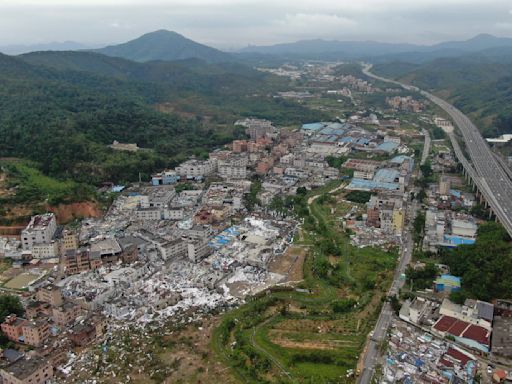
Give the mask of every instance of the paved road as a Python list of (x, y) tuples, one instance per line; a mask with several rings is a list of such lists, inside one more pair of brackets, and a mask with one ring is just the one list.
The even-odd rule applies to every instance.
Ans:
[(420, 165), (424, 165), (425, 164), (427, 159), (428, 159), (429, 151), (430, 153), (431, 140), (429, 132), (425, 129), (421, 129), (425, 139), (423, 151), (421, 160)]
[[(366, 384), (370, 383), (380, 354), (379, 347), (380, 342), (385, 339), (387, 331), (391, 323), (393, 316), (393, 311), (389, 303), (385, 302), (374, 329), (373, 334), (368, 344), (364, 360), (364, 367), (358, 381), (361, 384)], [(410, 262), (412, 257), (413, 243), (411, 233), (412, 231), (409, 227), (405, 232), (404, 240), (402, 244), (400, 258), (395, 273), (393, 282), (389, 292), (389, 296), (395, 296), (403, 285), (404, 281), (400, 279), (401, 274), (404, 273), (407, 266)], [(418, 209), (416, 201), (411, 205), (410, 214), (410, 218), (414, 217)]]
[[(459, 110), (439, 97), (435, 96), (416, 87), (374, 75), (370, 71), (372, 65), (364, 66), (363, 71), (366, 75), (380, 80), (397, 84), (408, 90), (417, 91), (447, 112), (461, 132), (463, 137), (472, 167), (470, 174), (478, 189), (484, 196), (494, 213), (510, 235), (512, 236), (512, 181), (507, 173), (496, 159), (487, 143), (482, 136), (475, 125)], [(459, 161), (466, 167), (468, 162), (462, 151), (459, 155)]]

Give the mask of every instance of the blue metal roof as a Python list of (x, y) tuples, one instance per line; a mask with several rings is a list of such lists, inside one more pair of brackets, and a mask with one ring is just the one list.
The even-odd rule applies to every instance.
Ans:
[(369, 191), (374, 190), (399, 190), (400, 186), (398, 183), (382, 182), (377, 182), (379, 181), (361, 179), (353, 178), (347, 188), (348, 189), (365, 190)]
[(319, 122), (315, 123), (311, 123), (305, 124), (302, 125), (302, 129), (307, 130), (318, 130), (324, 127), (324, 124)]
[(395, 183), (396, 181), (395, 180), (399, 177), (400, 173), (399, 171), (395, 169), (383, 168), (384, 169), (379, 169), (376, 173), (373, 179), (373, 181), (377, 182), (390, 183)]
[(377, 147), (378, 149), (387, 152), (391, 152), (396, 149), (399, 145), (397, 143), (391, 142), (384, 142)]

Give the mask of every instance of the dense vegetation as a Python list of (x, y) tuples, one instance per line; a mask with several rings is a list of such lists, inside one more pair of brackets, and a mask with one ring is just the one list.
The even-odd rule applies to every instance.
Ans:
[(440, 58), (421, 64), (402, 62), (393, 62), (378, 64), (374, 67), (374, 71), (380, 75), (395, 78), (434, 92), (446, 97), (456, 106), (469, 115), (479, 126), (483, 134), (487, 136), (495, 136), (512, 132), (512, 56), (508, 50), (501, 55), (469, 55), (456, 58)]
[[(248, 299), (248, 303), (237, 309), (226, 313), (215, 331), (212, 344), (218, 355), (233, 368), (236, 375), (241, 381), (252, 383), (338, 383), (349, 369), (354, 369), (365, 342), (367, 334), (372, 327), (391, 280), (397, 254), (369, 247), (362, 249), (350, 245), (348, 236), (337, 218), (351, 209), (338, 195), (344, 192), (329, 193), (341, 184), (337, 181), (314, 191), (298, 190), (297, 195), (275, 200), (272, 204), (276, 210), (289, 214), (294, 214), (304, 219), (303, 231), (296, 239), (297, 243), (306, 246), (309, 251), (303, 266), (304, 278), (298, 286), (299, 290), (288, 287), (276, 287)], [(300, 247), (293, 247), (288, 251), (298, 255), (305, 250)]]
[(465, 297), (475, 298), (488, 301), (497, 298), (512, 298), (512, 282), (508, 275), (512, 268), (512, 244), (510, 238), (504, 228), (500, 224), (489, 222), (479, 227), (477, 239), (475, 245), (464, 245), (451, 250), (446, 250), (442, 255), (442, 262), (450, 266), (451, 273), (462, 278), (462, 291), (458, 301), (460, 301)]
[[(5, 318), (11, 314), (14, 314), (18, 316), (23, 316), (24, 312), (23, 306), (20, 300), (17, 296), (9, 295), (0, 295), (0, 323), (4, 322)], [(0, 347), (4, 348), (9, 346), (10, 342), (4, 334), (0, 330)]]
[[(274, 119), (279, 124), (298, 123), (302, 120), (313, 120), (324, 116), (294, 103), (266, 96), (272, 87), (287, 87), (285, 82), (238, 64), (209, 64), (199, 61), (137, 63), (87, 52), (44, 52), (26, 55), (19, 58), (0, 55), (0, 151), (2, 155), (26, 158), (34, 161), (44, 174), (63, 179), (71, 178), (79, 182), (97, 184), (104, 181), (118, 182), (136, 180), (140, 175), (146, 179), (154, 170), (173, 165), (191, 155), (202, 156), (207, 151), (243, 135), (243, 131), (233, 126), (235, 118), (252, 115)], [(115, 140), (125, 143), (136, 143), (145, 150), (135, 153), (117, 152), (107, 147)]]

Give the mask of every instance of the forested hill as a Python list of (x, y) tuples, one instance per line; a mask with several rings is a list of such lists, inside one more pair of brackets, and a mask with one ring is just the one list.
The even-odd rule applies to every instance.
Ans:
[(0, 56), (0, 150), (4, 156), (22, 157), (37, 161), (45, 173), (55, 176), (70, 176), (81, 181), (94, 182), (134, 178), (138, 171), (147, 172), (157, 165), (164, 166), (165, 159), (150, 152), (130, 156), (126, 154), (113, 152), (105, 146), (115, 140), (122, 142), (136, 142), (142, 147), (150, 147), (170, 158), (186, 149), (203, 148), (213, 144), (220, 144), (223, 140), (198, 122), (156, 112), (148, 104), (147, 94), (158, 95), (162, 91), (150, 84), (139, 84), (78, 72), (59, 72), (31, 66), (18, 59)]
[(505, 133), (512, 133), (512, 49), (501, 49), (487, 52), (487, 54), (468, 55), (457, 58), (441, 58), (421, 64), (402, 62), (379, 63), (374, 66), (374, 72), (383, 76), (393, 78), (433, 92), (447, 99), (471, 117), (477, 124), (485, 136), (496, 136)]
[[(279, 100), (270, 96), (272, 90), (287, 88), (287, 82), (237, 64), (208, 64), (199, 60), (139, 63), (88, 52), (43, 52), (15, 57), (0, 55), (0, 153), (4, 156), (21, 157), (36, 161), (42, 171), (48, 175), (97, 184), (104, 181), (122, 182), (137, 179), (140, 171), (145, 179), (154, 171), (173, 164), (191, 155), (205, 155), (206, 151), (224, 144), (240, 134), (232, 125), (237, 117), (252, 115), (274, 119), (280, 124), (326, 118), (321, 113), (309, 110), (296, 103)], [(114, 140), (137, 144), (147, 150), (134, 153), (116, 152), (107, 147)]]
[[(200, 92), (237, 93), (246, 88), (265, 90), (271, 76), (255, 70), (242, 64), (234, 63), (213, 64), (197, 59), (192, 59), (173, 61), (153, 61), (145, 63), (139, 63), (121, 58), (109, 57), (98, 53), (79, 51), (64, 51), (60, 52), (42, 51), (22, 55), (18, 57), (27, 63), (60, 71), (81, 71), (133, 82), (150, 82), (164, 85), (169, 92), (182, 91)], [(286, 85), (278, 78), (272, 78), (273, 87), (280, 84)]]
[(191, 40), (173, 31), (161, 30), (149, 33), (140, 37), (122, 44), (109, 46), (94, 51), (110, 56), (119, 57), (140, 62), (144, 62), (156, 60), (163, 60), (170, 61), (194, 58), (203, 60), (209, 62), (215, 63), (232, 61), (233, 59), (229, 54)]

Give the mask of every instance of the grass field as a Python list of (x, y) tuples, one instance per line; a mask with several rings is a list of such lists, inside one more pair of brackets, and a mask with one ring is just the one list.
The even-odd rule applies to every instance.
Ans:
[(346, 376), (347, 370), (355, 369), (369, 332), (372, 328), (391, 280), (396, 258), (395, 254), (372, 248), (359, 249), (350, 245), (348, 235), (341, 227), (339, 218), (354, 206), (344, 201), (344, 190), (329, 194), (339, 183), (309, 193), (307, 197), (310, 212), (295, 246), (309, 249), (304, 265), (304, 279), (298, 286), (301, 290), (278, 288), (251, 300), (245, 305), (226, 314), (214, 333), (211, 347), (233, 370), (234, 374), (243, 382), (258, 383), (352, 383), (356, 378)]
[(7, 170), (7, 179), (9, 184), (17, 186), (16, 198), (20, 200), (32, 198), (44, 198), (56, 200), (61, 199), (71, 194), (78, 184), (72, 181), (61, 181), (44, 175), (32, 164), (26, 161), (3, 161), (0, 165)]
[(29, 285), (40, 277), (40, 275), (35, 274), (26, 272), (28, 273), (22, 273), (7, 282), (4, 286), (4, 287), (12, 289), (17, 289), (19, 290), (28, 288)]

